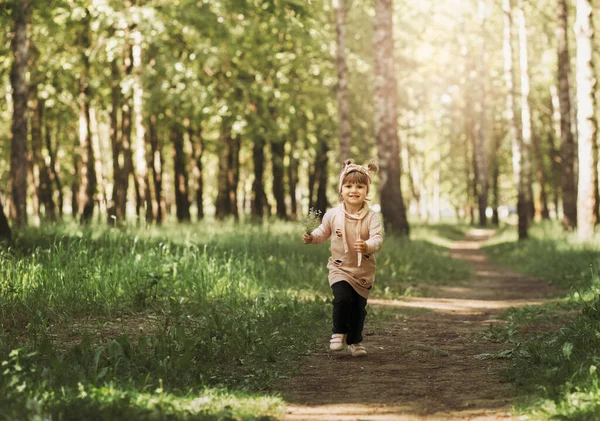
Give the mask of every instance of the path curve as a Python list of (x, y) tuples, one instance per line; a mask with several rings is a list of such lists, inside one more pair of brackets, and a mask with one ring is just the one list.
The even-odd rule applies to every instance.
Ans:
[(463, 241), (455, 242), (451, 249), (452, 257), (466, 261), (473, 269), (475, 277), (466, 287), (440, 287), (433, 298), (408, 298), (401, 301), (369, 299), (369, 306), (386, 306), (394, 308), (423, 308), (432, 310), (416, 316), (400, 316), (398, 320), (384, 324), (381, 328), (370, 329), (367, 322), (365, 343), (370, 353), (367, 358), (358, 359), (345, 354), (332, 354), (325, 349), (303, 359), (302, 374), (290, 379), (278, 389), (289, 404), (282, 419), (286, 421), (350, 421), (365, 420), (405, 421), (468, 420), (473, 421), (518, 420), (511, 412), (510, 398), (511, 384), (503, 381), (501, 373), (504, 362), (498, 359), (479, 359), (476, 355), (497, 353), (506, 348), (506, 344), (490, 342), (476, 332), (489, 329), (490, 323), (498, 323), (497, 315), (507, 308), (539, 304), (553, 292), (546, 282), (522, 275), (491, 263), (480, 249), (480, 243), (494, 233), (489, 230), (472, 230)]

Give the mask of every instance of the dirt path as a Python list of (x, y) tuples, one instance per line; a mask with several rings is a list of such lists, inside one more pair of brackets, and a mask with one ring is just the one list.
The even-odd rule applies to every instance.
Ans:
[(479, 248), (480, 241), (491, 235), (489, 231), (473, 230), (464, 241), (455, 243), (451, 251), (453, 257), (467, 261), (473, 268), (475, 277), (468, 287), (436, 289), (435, 298), (417, 298), (400, 301), (369, 300), (369, 306), (389, 306), (397, 309), (400, 315), (411, 314), (406, 307), (432, 310), (402, 317), (377, 329), (369, 328), (367, 321), (365, 344), (370, 353), (367, 358), (359, 359), (346, 354), (333, 354), (327, 351), (325, 342), (322, 351), (305, 359), (302, 374), (291, 379), (282, 388), (282, 395), (289, 402), (284, 421), (309, 420), (379, 420), (394, 421), (417, 420), (512, 420), (510, 400), (511, 384), (503, 382), (501, 374), (504, 362), (498, 359), (479, 359), (477, 355), (502, 351), (507, 348), (506, 344), (490, 342), (476, 332), (487, 330), (499, 313), (508, 308), (530, 304), (538, 304), (552, 292), (545, 282), (520, 275), (490, 263)]

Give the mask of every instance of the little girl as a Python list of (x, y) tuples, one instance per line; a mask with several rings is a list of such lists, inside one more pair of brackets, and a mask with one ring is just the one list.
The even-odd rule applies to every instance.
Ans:
[(377, 171), (377, 166), (371, 162), (367, 167), (353, 164), (351, 160), (347, 160), (340, 175), (338, 189), (341, 201), (341, 205), (326, 212), (319, 227), (309, 234), (305, 233), (302, 238), (304, 244), (321, 244), (331, 237), (331, 256), (328, 261), (329, 281), (334, 296), (333, 305), (333, 332), (330, 342), (330, 349), (334, 351), (343, 351), (348, 344), (352, 356), (366, 356), (367, 352), (362, 343), (362, 334), (365, 318), (367, 313), (365, 309), (369, 292), (372, 289), (376, 267), (374, 253), (380, 249), (383, 241), (382, 230), (379, 216), (368, 207), (366, 202), (371, 183), (371, 174)]

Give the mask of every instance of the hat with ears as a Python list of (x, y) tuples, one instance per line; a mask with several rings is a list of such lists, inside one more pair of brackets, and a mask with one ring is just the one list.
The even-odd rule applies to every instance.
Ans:
[(365, 175), (367, 180), (367, 190), (369, 190), (372, 181), (371, 177), (371, 173), (375, 173), (378, 169), (378, 166), (371, 161), (366, 167), (361, 165), (354, 164), (352, 160), (344, 160), (344, 165), (339, 177), (338, 189), (338, 193), (341, 193), (343, 181), (346, 176), (347, 175), (352, 172), (357, 171)]

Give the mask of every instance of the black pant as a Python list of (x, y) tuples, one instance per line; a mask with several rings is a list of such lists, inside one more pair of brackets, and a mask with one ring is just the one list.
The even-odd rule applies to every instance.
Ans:
[(335, 282), (331, 287), (334, 295), (333, 304), (333, 333), (339, 333), (346, 334), (346, 340), (347, 344), (356, 344), (362, 342), (362, 334), (365, 318), (367, 314), (366, 309), (367, 299), (359, 295), (347, 281)]

